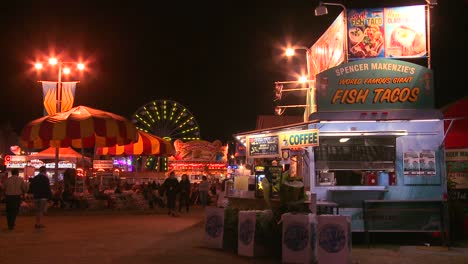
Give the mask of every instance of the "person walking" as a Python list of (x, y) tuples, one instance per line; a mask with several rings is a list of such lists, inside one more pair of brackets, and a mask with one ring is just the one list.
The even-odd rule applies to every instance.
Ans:
[(181, 212), (183, 206), (185, 206), (186, 210), (186, 212), (189, 212), (190, 200), (190, 198), (191, 184), (187, 174), (183, 174), (180, 182), (179, 183), (179, 187), (180, 192), (179, 197), (179, 212)]
[(39, 173), (31, 180), (30, 187), (33, 197), (36, 209), (36, 215), (35, 228), (42, 228), (46, 227), (42, 224), (42, 219), (44, 214), (47, 210), (48, 201), (52, 199), (52, 194), (49, 179), (46, 174), (46, 167), (42, 165), (39, 169)]
[(8, 229), (13, 230), (15, 226), (16, 218), (19, 212), (20, 205), (21, 201), (21, 197), (26, 193), (28, 189), (27, 185), (23, 179), (19, 177), (19, 171), (16, 167), (11, 170), (11, 176), (5, 182), (5, 194), (6, 214)]
[(201, 204), (204, 209), (207, 206), (208, 202), (208, 193), (210, 186), (206, 176), (202, 176), (202, 180), (199, 185), (199, 195)]
[(175, 176), (175, 172), (171, 171), (168, 178), (166, 178), (163, 184), (163, 188), (167, 199), (168, 215), (177, 216), (175, 211), (176, 207), (176, 199), (177, 193), (179, 190), (179, 182)]

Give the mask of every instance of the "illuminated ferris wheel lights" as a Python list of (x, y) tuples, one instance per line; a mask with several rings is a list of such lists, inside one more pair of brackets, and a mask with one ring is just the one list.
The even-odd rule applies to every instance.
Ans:
[[(152, 133), (163, 138), (167, 138), (171, 141), (178, 139), (185, 140), (197, 137), (200, 132), (196, 130), (199, 129), (194, 117), (186, 108), (182, 105), (170, 100), (157, 100), (151, 102), (148, 104), (143, 106), (135, 112), (137, 123), (135, 124), (146, 128)], [(148, 113), (140, 117), (138, 115), (142, 109), (146, 110), (151, 109)], [(163, 164), (163, 162), (159, 160), (159, 165)], [(154, 162), (150, 165), (153, 166)]]

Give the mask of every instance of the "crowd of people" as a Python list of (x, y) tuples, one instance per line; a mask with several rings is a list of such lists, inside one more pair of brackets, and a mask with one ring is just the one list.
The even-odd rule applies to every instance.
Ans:
[[(89, 196), (96, 200), (104, 201), (107, 208), (113, 208), (113, 197), (130, 193), (142, 196), (148, 208), (166, 208), (168, 215), (177, 216), (184, 212), (188, 213), (193, 205), (198, 205), (205, 207), (212, 204), (216, 205), (217, 198), (221, 189), (221, 184), (216, 180), (210, 183), (206, 176), (202, 176), (201, 181), (192, 183), (187, 174), (181, 175), (180, 182), (172, 170), (162, 184), (155, 181), (145, 182), (138, 184), (131, 184), (126, 181), (118, 181), (109, 186), (104, 187), (98, 183), (88, 182), (83, 191)], [(18, 169), (12, 169), (9, 176), (1, 188), (0, 200), (5, 202), (7, 225), (10, 230), (14, 230), (16, 218), (20, 211), (20, 206), (26, 201), (32, 201), (36, 216), (34, 225), (37, 229), (46, 227), (42, 222), (43, 216), (49, 206), (64, 209), (84, 209), (88, 207), (76, 192), (75, 187), (76, 171), (68, 168), (64, 173), (63, 181), (51, 186), (45, 167), (41, 167), (38, 174), (27, 181), (20, 177)]]

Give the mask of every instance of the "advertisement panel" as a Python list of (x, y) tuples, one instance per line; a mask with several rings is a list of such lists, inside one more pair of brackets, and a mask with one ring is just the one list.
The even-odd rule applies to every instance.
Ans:
[(358, 9), (349, 9), (347, 19), (348, 44), (349, 60), (384, 57), (389, 58), (411, 58), (424, 57), (427, 55), (426, 34), (426, 14), (424, 5), (384, 8)]
[(468, 189), (468, 148), (462, 149), (450, 149), (446, 150), (446, 157), (448, 177), (454, 184), (454, 189)]
[(384, 23), (383, 19), (384, 13), (383, 7), (378, 9), (360, 9), (350, 10), (348, 13), (347, 23), (348, 29), (348, 41), (349, 59), (360, 58), (365, 58), (384, 57)]
[(309, 58), (310, 80), (314, 80), (317, 74), (332, 67), (334, 67), (345, 61), (344, 44), (345, 27), (344, 20), (344, 13), (342, 12), (334, 21), (328, 29), (324, 33), (315, 43), (310, 49)]
[(355, 61), (338, 66), (325, 71), (317, 75), (317, 105), (318, 111), (372, 110), (383, 109), (434, 109), (433, 71), (427, 68), (416, 64), (398, 60), (374, 58), (370, 59)]
[(427, 53), (426, 42), (426, 20), (425, 7), (423, 4), (418, 6), (411, 6), (401, 7), (385, 8), (384, 12), (385, 24), (385, 57), (392, 58), (424, 57)]

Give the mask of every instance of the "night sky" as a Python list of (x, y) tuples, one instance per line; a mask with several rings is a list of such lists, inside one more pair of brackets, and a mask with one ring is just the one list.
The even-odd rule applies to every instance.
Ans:
[[(30, 63), (54, 53), (66, 60), (76, 61), (81, 58), (87, 61), (88, 73), (71, 79), (80, 81), (76, 90), (75, 105), (84, 105), (115, 113), (129, 118), (142, 106), (154, 100), (173, 100), (185, 106), (195, 117), (200, 127), (202, 139), (210, 141), (219, 139), (225, 142), (232, 139), (232, 134), (255, 129), (256, 117), (261, 114), (274, 114), (274, 82), (294, 80), (294, 73), (305, 69), (305, 55), (287, 60), (281, 56), (283, 48), (287, 43), (311, 47), (341, 11), (339, 7), (328, 6), (329, 15), (314, 17), (314, 9), (319, 1), (311, 0), (159, 1), (117, 1), (11, 1), (0, 8), (0, 56), (2, 63), (0, 70), (1, 125), (9, 123), (19, 132), (26, 123), (43, 115), (42, 88), (37, 80), (47, 80), (47, 75), (37, 76)], [(466, 44), (467, 0), (440, 0), (432, 12), (432, 68), (435, 74), (435, 101), (438, 108), (466, 95)], [(348, 8), (395, 6), (426, 3), (424, 1), (361, 1), (342, 1)], [(57, 80), (53, 75), (51, 81)]]

